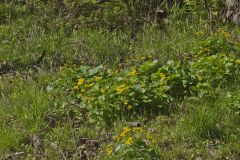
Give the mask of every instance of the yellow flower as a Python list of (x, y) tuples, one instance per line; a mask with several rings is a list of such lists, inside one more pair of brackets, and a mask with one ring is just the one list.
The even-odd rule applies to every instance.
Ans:
[(129, 104), (128, 106), (127, 104), (127, 109), (130, 110), (134, 107), (133, 106)]
[(129, 76), (132, 76), (133, 77), (137, 75), (137, 73), (136, 69), (133, 69), (133, 70), (129, 72)]
[(74, 88), (72, 89), (77, 90), (79, 89), (79, 86), (78, 85), (74, 85)]
[(118, 86), (116, 89), (117, 93), (120, 94), (127, 90), (127, 86), (126, 88), (125, 85), (120, 85), (122, 86)]
[(120, 137), (118, 136), (116, 136), (114, 137), (115, 141), (119, 141), (120, 139)]
[(147, 132), (146, 137), (147, 139), (152, 140), (153, 138), (151, 134), (149, 133), (151, 132)]
[(106, 150), (107, 155), (111, 155), (113, 151), (112, 148), (112, 146), (111, 145), (107, 145)]
[(92, 83), (87, 86), (90, 87), (91, 87), (95, 85), (95, 83)]
[(95, 81), (97, 81), (101, 79), (100, 77), (95, 77)]
[(132, 130), (130, 128), (126, 127), (125, 126), (120, 134), (120, 137), (126, 137), (126, 135)]
[(166, 74), (162, 73), (160, 73), (160, 75), (161, 79), (165, 79), (166, 78)]
[(83, 84), (85, 80), (83, 79), (85, 78), (79, 78), (77, 84), (79, 86)]
[(127, 142), (126, 140), (125, 144), (130, 145), (133, 143), (133, 138), (132, 137), (128, 137)]
[(140, 127), (134, 127), (133, 130), (135, 132), (142, 132), (143, 129)]
[(127, 105), (128, 103), (128, 101), (126, 99), (124, 102), (124, 105)]

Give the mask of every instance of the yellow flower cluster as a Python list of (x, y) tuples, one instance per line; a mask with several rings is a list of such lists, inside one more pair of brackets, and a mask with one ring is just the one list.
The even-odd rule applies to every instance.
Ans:
[(102, 78), (99, 77), (95, 77), (95, 81), (98, 81)]
[(166, 78), (166, 74), (162, 73), (160, 73), (160, 77), (161, 79), (165, 79)]
[[(79, 78), (73, 88), (75, 90), (79, 90), (81, 86), (81, 88), (80, 92), (82, 93), (86, 91), (87, 90), (83, 88), (89, 88), (94, 86), (96, 84), (93, 82), (89, 84), (84, 83), (85, 81), (85, 79), (83, 78)], [(97, 79), (96, 77), (95, 79)]]
[(77, 84), (79, 86), (83, 84), (85, 80), (83, 79), (85, 78), (79, 78)]
[(153, 137), (150, 132), (147, 132), (146, 134), (146, 138), (152, 142), (152, 143), (156, 143), (157, 142)]
[(120, 132), (120, 137), (126, 137), (126, 135), (132, 130), (128, 127), (124, 127), (121, 133)]
[(136, 69), (132, 69), (129, 73), (128, 75), (132, 77), (136, 76), (137, 74), (137, 73)]
[(140, 127), (134, 127), (133, 130), (135, 132), (142, 132), (144, 130)]
[[(134, 142), (141, 141), (146, 142), (147, 145), (155, 145), (157, 142), (153, 135), (152, 135), (150, 131), (144, 130), (143, 128), (139, 127), (131, 127), (133, 128), (128, 127), (124, 127), (118, 135), (114, 137), (116, 145), (116, 146), (124, 144), (129, 146), (130, 148), (134, 143), (134, 146), (138, 144)], [(115, 148), (114, 146), (113, 148), (113, 144), (108, 144), (106, 148), (106, 154), (108, 155), (110, 155), (114, 152), (112, 151), (116, 151)]]
[(92, 87), (96, 84), (94, 83), (89, 83), (91, 84), (86, 84), (86, 87)]
[[(120, 137), (116, 138), (119, 140), (121, 136), (122, 137), (126, 137), (127, 135), (131, 130), (129, 127), (124, 127), (121, 133), (120, 132)], [(125, 144), (130, 145), (133, 143), (133, 138), (132, 137), (128, 137), (125, 143)]]
[(129, 88), (125, 87), (125, 85), (121, 85), (117, 87), (116, 90), (118, 94), (120, 94), (127, 90)]
[(126, 100), (125, 102), (124, 100), (124, 105), (126, 106), (127, 110), (131, 110), (133, 107), (133, 105), (129, 104), (130, 103)]
[(111, 145), (107, 145), (106, 149), (106, 153), (107, 155), (111, 155), (113, 151), (112, 148), (112, 146)]
[(133, 143), (133, 138), (132, 137), (128, 137), (128, 138), (125, 143), (125, 144), (130, 145)]
[(125, 144), (128, 144), (129, 145), (133, 143), (133, 139), (130, 135), (130, 133), (137, 132), (141, 132), (144, 130), (140, 127), (136, 127), (132, 128), (132, 129), (128, 127), (124, 127), (120, 133), (120, 135), (115, 137), (114, 139), (117, 141), (119, 141), (121, 139), (125, 139), (127, 136), (127, 141), (126, 139)]
[(79, 78), (77, 82), (74, 86), (74, 90), (78, 90), (83, 83), (84, 83), (85, 79), (83, 78)]

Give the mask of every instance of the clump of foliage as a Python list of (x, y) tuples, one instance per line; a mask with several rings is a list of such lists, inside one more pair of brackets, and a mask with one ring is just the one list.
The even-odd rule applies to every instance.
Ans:
[(125, 127), (123, 128), (122, 128), (121, 132), (115, 136), (114, 135), (114, 140), (115, 142), (107, 144), (105, 148), (106, 159), (120, 159), (124, 158), (125, 159), (136, 159), (140, 158), (149, 159), (159, 159), (159, 155), (157, 153), (157, 149), (156, 145), (157, 142), (152, 133), (140, 127), (135, 127), (131, 128), (129, 127)]
[[(167, 102), (171, 99), (164, 93), (169, 90), (169, 87), (164, 79), (166, 75), (163, 72), (161, 75), (159, 72), (159, 79), (151, 78), (152, 73), (157, 72), (158, 67), (159, 65), (157, 61), (146, 63), (138, 68), (139, 67), (133, 67), (130, 69), (125, 71), (121, 71), (112, 69), (108, 69), (102, 66), (99, 66), (95, 68), (85, 67), (81, 67), (76, 71), (75, 76), (74, 92), (76, 93), (77, 98), (82, 107), (87, 108), (90, 112), (90, 116), (97, 122), (101, 122), (103, 118), (106, 122), (111, 123), (113, 119), (118, 119), (125, 112), (130, 112), (139, 110), (143, 110), (147, 105), (150, 110), (156, 105), (161, 105), (157, 102)], [(160, 109), (163, 106), (155, 106)], [(163, 77), (161, 79), (160, 75)]]
[(205, 35), (207, 34), (202, 31), (201, 31), (196, 34), (200, 36), (202, 40), (195, 46), (195, 57), (202, 56), (206, 56), (215, 55), (219, 53), (223, 53), (234, 54), (238, 53), (239, 47), (238, 41), (237, 40), (233, 33), (227, 30), (227, 28), (217, 28), (216, 32), (209, 34), (211, 35)]

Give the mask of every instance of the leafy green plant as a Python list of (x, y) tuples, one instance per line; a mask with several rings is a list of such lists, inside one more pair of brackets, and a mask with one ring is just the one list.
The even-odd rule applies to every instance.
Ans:
[(195, 57), (207, 56), (214, 55), (220, 53), (225, 53), (229, 54), (231, 53), (235, 54), (238, 53), (239, 47), (239, 46), (236, 39), (233, 36), (231, 32), (230, 32), (225, 28), (218, 28), (215, 32), (208, 36), (204, 35), (207, 33), (202, 32), (198, 32), (197, 34), (202, 36), (202, 40), (195, 46)]
[(106, 147), (105, 151), (106, 153), (106, 158), (104, 159), (159, 159), (159, 156), (156, 151), (156, 147), (155, 147), (157, 142), (153, 135), (148, 131), (140, 127), (128, 128), (130, 127), (124, 127), (119, 134), (114, 137), (115, 141), (115, 143), (109, 143)]
[(227, 82), (238, 73), (239, 67), (237, 66), (239, 65), (234, 62), (234, 58), (230, 56), (230, 57), (225, 54), (219, 54), (221, 53), (214, 55), (206, 57), (202, 57), (200, 58), (195, 62), (191, 62), (191, 64), (190, 69), (192, 73), (194, 73), (198, 80), (198, 84), (196, 86), (195, 90), (200, 94), (199, 96), (209, 95), (208, 94), (211, 89), (211, 88), (215, 88), (221, 86)]
[(121, 117), (122, 113), (125, 112), (139, 111), (146, 107), (151, 111), (153, 107), (157, 107), (165, 102), (169, 101), (169, 97), (165, 93), (169, 88), (164, 80), (159, 77), (159, 80), (152, 81), (149, 75), (151, 75), (153, 71), (157, 69), (158, 64), (156, 60), (153, 62), (148, 62), (143, 65), (139, 68), (133, 67), (129, 70), (123, 71), (108, 69), (102, 66), (94, 68), (83, 66), (76, 70), (74, 88), (76, 96), (79, 100), (80, 106), (87, 109), (90, 113), (90, 117), (97, 122), (101, 122), (103, 118), (106, 123), (112, 123), (112, 120)]
[(240, 114), (240, 96), (239, 92), (237, 92), (233, 94), (228, 93), (226, 97), (226, 104), (228, 104), (232, 110), (233, 110), (235, 114), (239, 116)]
[(175, 98), (182, 98), (186, 95), (191, 94), (191, 86), (194, 86), (196, 82), (195, 77), (190, 74), (190, 70), (186, 69), (186, 67), (182, 66), (180, 62), (169, 61), (166, 65), (161, 66), (157, 60), (149, 61), (137, 67), (132, 67), (126, 70), (116, 69), (109, 69), (101, 65), (94, 68), (87, 66), (82, 66), (76, 69), (73, 79), (74, 83), (73, 90), (74, 90), (74, 94), (80, 104), (81, 108), (84, 108), (88, 110), (90, 119), (98, 123), (102, 123), (102, 120), (110, 125), (117, 119), (125, 117), (133, 113), (139, 114), (143, 111), (148, 114), (153, 112), (158, 113), (158, 112), (167, 113), (171, 108), (169, 104)]

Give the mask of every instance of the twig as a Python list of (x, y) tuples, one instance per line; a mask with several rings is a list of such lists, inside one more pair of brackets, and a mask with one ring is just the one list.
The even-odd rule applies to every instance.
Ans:
[(68, 160), (67, 159), (63, 152), (61, 150), (61, 155), (63, 156), (64, 160)]
[[(7, 159), (12, 158), (18, 156), (20, 156), (24, 154), (24, 152), (16, 152), (16, 153), (5, 155), (7, 156), (3, 157), (3, 159)], [(0, 157), (0, 159), (1, 159), (1, 158)]]

